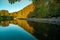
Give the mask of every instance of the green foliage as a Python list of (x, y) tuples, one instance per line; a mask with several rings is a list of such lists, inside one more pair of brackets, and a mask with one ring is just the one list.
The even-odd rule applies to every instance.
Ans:
[[(60, 5), (59, 1), (55, 0), (36, 0), (35, 2), (34, 0), (35, 10), (33, 12), (32, 11), (30, 15), (27, 16), (30, 18), (34, 18), (32, 17), (37, 18), (47, 18), (56, 17), (60, 17)], [(33, 28), (34, 26), (35, 31), (34, 35), (40, 40), (55, 40), (59, 39), (60, 33), (59, 34), (60, 29), (60, 25), (52, 24), (43, 23), (33, 22), (28, 22)]]
[(8, 0), (10, 4), (11, 3), (12, 4), (16, 2), (20, 2), (22, 0)]
[(59, 6), (60, 3), (57, 3), (57, 1), (53, 1), (51, 4), (51, 1), (49, 6), (50, 10), (49, 8), (50, 16), (52, 17), (59, 17), (60, 15), (60, 4)]
[(2, 21), (13, 20), (15, 18), (12, 16), (0, 16), (0, 21)]
[(35, 0), (34, 2), (35, 8), (34, 12), (33, 12), (27, 17), (31, 17), (31, 15), (32, 15), (39, 18), (48, 18), (55, 17), (59, 17), (60, 15), (60, 4), (59, 6), (60, 2), (59, 4), (58, 1), (54, 0)]
[(1, 16), (0, 18), (0, 22), (2, 20)]

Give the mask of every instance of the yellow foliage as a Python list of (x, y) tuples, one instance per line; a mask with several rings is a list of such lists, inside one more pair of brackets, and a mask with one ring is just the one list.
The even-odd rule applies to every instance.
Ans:
[[(17, 13), (16, 16), (17, 14), (16, 18), (29, 18), (27, 17), (30, 13), (30, 12), (34, 11), (34, 4), (33, 3), (29, 5), (21, 10), (15, 13)], [(33, 27), (30, 26), (26, 20), (19, 20), (17, 21), (18, 23), (17, 24), (29, 32), (33, 34), (34, 30)], [(15, 14), (14, 12), (13, 14)]]
[[(30, 12), (34, 11), (34, 4), (33, 3), (29, 5), (21, 10), (17, 12), (9, 13), (4, 12), (6, 11), (2, 11), (5, 13), (1, 14), (3, 17), (4, 14), (9, 16), (14, 16), (14, 18), (29, 18), (27, 17), (30, 13)], [(4, 23), (7, 24), (11, 23), (16, 24), (20, 26), (29, 32), (33, 34), (34, 32), (34, 31), (33, 27), (30, 26), (26, 20), (14, 20), (10, 21), (8, 23), (2, 22), (0, 23), (4, 25)], [(0, 13), (1, 13), (1, 12), (0, 11)], [(10, 15), (8, 15), (8, 14), (9, 14)]]

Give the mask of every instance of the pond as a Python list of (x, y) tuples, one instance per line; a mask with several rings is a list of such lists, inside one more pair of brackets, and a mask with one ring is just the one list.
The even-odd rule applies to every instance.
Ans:
[[(2, 22), (4, 21), (0, 22), (0, 40), (37, 40), (34, 36), (29, 33), (20, 26), (15, 24), (12, 24), (12, 20), (11, 23), (8, 21), (6, 21)], [(18, 23), (17, 22), (17, 24), (18, 24)]]
[[(60, 25), (48, 23), (37, 22), (33, 22), (32, 20), (32, 22), (28, 21), (29, 24), (34, 27), (35, 31), (34, 35), (36, 35), (34, 36), (40, 40), (56, 40), (60, 39), (59, 35), (60, 37)], [(38, 34), (38, 35), (37, 36), (37, 34)]]

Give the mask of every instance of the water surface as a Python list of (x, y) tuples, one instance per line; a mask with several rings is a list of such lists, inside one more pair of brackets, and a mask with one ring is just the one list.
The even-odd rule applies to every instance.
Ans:
[(1, 26), (0, 27), (0, 40), (38, 40), (33, 36), (22, 28), (17, 25), (12, 24), (8, 24), (10, 25), (5, 27)]

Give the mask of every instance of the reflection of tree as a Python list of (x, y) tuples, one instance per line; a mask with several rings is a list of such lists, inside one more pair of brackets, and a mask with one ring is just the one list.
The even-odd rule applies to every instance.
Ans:
[(32, 27), (28, 24), (26, 20), (9, 20), (7, 21), (1, 21), (0, 24), (1, 25), (4, 27), (7, 26), (9, 26), (9, 24), (13, 24), (17, 25), (21, 27), (30, 33), (32, 33), (33, 35), (34, 31), (33, 27)]
[(10, 21), (0, 21), (0, 25), (4, 26), (8, 26), (10, 23), (13, 24), (17, 24), (17, 21), (13, 20), (8, 20)]
[(9, 21), (2, 21), (1, 20), (0, 25), (4, 26), (8, 26), (9, 25)]
[(38, 39), (43, 40), (48, 40), (46, 39), (51, 40), (57, 40), (59, 38), (60, 32), (59, 33), (60, 29), (60, 25), (52, 24), (45, 23), (35, 22), (29, 22), (30, 25), (33, 26), (34, 30), (35, 29), (34, 37), (35, 35)]

